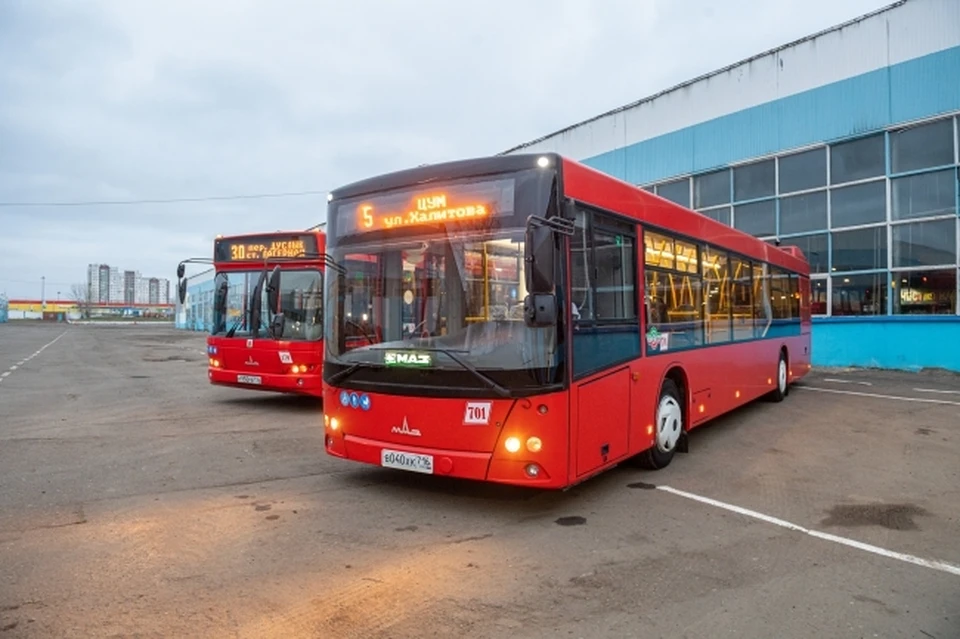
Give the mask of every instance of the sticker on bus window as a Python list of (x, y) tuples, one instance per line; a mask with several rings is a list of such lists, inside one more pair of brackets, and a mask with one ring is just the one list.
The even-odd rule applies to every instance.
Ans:
[(286, 364), (293, 364), (293, 359), (290, 352), (284, 351), (279, 351), (279, 356), (281, 363)]
[(465, 425), (485, 425), (489, 424), (491, 409), (491, 402), (467, 402), (466, 405), (463, 423)]
[(650, 350), (665, 351), (669, 349), (669, 333), (660, 333), (656, 327), (651, 327), (646, 334), (646, 340)]

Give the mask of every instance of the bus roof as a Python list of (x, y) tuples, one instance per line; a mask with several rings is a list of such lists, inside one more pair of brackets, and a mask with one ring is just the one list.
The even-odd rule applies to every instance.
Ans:
[(332, 199), (336, 200), (407, 187), (415, 185), (448, 180), (531, 169), (537, 167), (537, 160), (542, 157), (551, 158), (551, 166), (557, 166), (559, 158), (556, 154), (520, 154), (508, 156), (492, 156), (459, 160), (434, 164), (428, 164), (363, 179), (343, 186), (331, 191)]
[(561, 172), (565, 196), (636, 220), (643, 224), (697, 240), (759, 260), (765, 261), (804, 275), (809, 275), (809, 264), (797, 247), (779, 248), (744, 232), (716, 221), (702, 214), (669, 201), (613, 176), (556, 153), (548, 152), (472, 158), (416, 167), (378, 175), (348, 184), (331, 191), (331, 200), (349, 198), (421, 184), (537, 168), (540, 158), (547, 158), (549, 168), (556, 168)]
[(258, 232), (253, 232), (237, 234), (221, 234), (216, 236), (214, 240), (229, 239), (234, 239), (255, 238), (273, 236), (307, 235), (309, 234), (320, 235), (324, 234), (322, 230), (309, 229), (311, 230), (281, 230)]

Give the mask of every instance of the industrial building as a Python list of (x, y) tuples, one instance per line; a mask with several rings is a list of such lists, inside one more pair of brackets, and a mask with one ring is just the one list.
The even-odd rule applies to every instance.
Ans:
[(510, 153), (558, 152), (773, 243), (799, 246), (811, 263), (814, 314), (813, 349), (815, 365), (868, 366), (914, 370), (931, 367), (960, 371), (960, 310), (958, 306), (958, 164), (960, 97), (960, 0), (901, 0), (878, 11), (719, 70), (506, 151)]
[[(508, 150), (503, 153), (558, 152), (766, 240), (800, 247), (811, 262), (814, 318), (813, 347), (816, 366), (867, 366), (913, 370), (932, 367), (960, 371), (960, 311), (958, 297), (960, 104), (960, 0), (902, 0), (877, 11), (692, 80)], [(207, 331), (212, 323), (213, 271), (208, 271), (190, 279), (187, 305), (176, 309), (177, 326)]]

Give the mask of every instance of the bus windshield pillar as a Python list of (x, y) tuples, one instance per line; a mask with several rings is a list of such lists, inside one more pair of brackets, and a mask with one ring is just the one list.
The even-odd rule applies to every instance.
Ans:
[[(402, 339), (402, 308), (403, 266), (402, 255), (400, 251), (390, 251), (385, 253), (383, 262), (384, 296), (381, 302), (385, 320), (382, 322), (383, 340), (388, 342)], [(376, 313), (378, 309), (374, 308), (371, 312)]]
[(445, 249), (444, 293), (446, 310), (447, 329), (446, 334), (457, 333), (466, 325), (465, 314), (464, 284), (467, 280), (466, 273), (462, 272), (465, 268), (465, 252), (462, 246), (455, 246), (451, 243), (447, 243)]

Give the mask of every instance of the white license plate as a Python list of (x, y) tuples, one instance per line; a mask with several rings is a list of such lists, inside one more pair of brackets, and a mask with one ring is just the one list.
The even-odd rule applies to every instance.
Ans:
[(381, 451), (381, 465), (385, 467), (429, 474), (433, 473), (434, 464), (432, 456), (405, 452), (393, 451), (385, 449)]
[(262, 383), (262, 378), (259, 376), (243, 375), (237, 375), (237, 382), (240, 383), (259, 385)]

